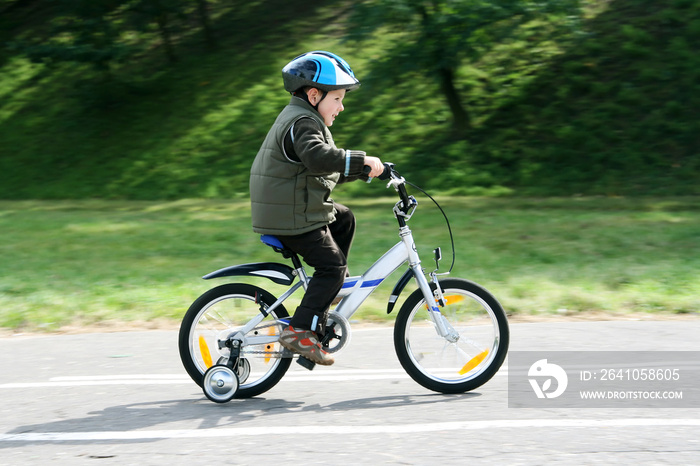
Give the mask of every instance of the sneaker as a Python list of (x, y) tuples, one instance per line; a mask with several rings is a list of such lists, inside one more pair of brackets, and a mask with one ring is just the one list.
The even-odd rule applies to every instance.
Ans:
[(285, 348), (293, 352), (295, 352), (320, 365), (332, 365), (335, 361), (327, 352), (323, 350), (315, 332), (308, 330), (297, 330), (290, 326), (282, 332), (279, 338), (279, 343)]

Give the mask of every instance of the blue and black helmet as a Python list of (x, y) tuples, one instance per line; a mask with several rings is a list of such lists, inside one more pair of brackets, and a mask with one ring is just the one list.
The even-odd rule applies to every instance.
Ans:
[(347, 62), (337, 55), (323, 51), (313, 51), (298, 56), (286, 65), (282, 70), (285, 89), (291, 93), (308, 86), (317, 88), (325, 92), (340, 89), (353, 90), (358, 88), (360, 84)]

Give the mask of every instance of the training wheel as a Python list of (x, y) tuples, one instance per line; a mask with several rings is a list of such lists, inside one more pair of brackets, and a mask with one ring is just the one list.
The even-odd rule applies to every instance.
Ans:
[(228, 366), (222, 365), (216, 365), (211, 367), (205, 372), (203, 382), (203, 390), (206, 397), (210, 400), (219, 403), (225, 403), (233, 399), (239, 386), (239, 381), (238, 377)]

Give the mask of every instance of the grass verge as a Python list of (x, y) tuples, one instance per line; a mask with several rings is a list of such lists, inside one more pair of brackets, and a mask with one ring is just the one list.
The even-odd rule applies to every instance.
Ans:
[[(2, 268), (0, 275), (0, 327), (21, 331), (56, 330), (65, 326), (93, 325), (108, 321), (124, 322), (178, 321), (196, 296), (216, 284), (198, 278), (211, 271), (236, 263), (283, 260), (261, 244), (250, 230), (248, 201), (183, 200), (170, 202), (116, 201), (0, 201), (0, 220)], [(451, 275), (474, 280), (489, 289), (513, 316), (646, 313), (650, 315), (697, 314), (700, 309), (700, 204), (697, 198), (645, 198), (500, 199), (447, 197), (438, 199), (448, 214), (455, 237), (457, 262)], [(351, 256), (351, 273), (358, 274), (398, 240), (391, 209), (394, 199), (376, 198), (348, 202), (358, 218), (358, 230)], [(419, 209), (410, 223), (427, 271), (433, 270), (431, 249), (440, 245), (443, 249), (442, 272), (448, 268), (451, 258), (449, 239), (441, 216), (428, 200), (419, 197)], [(366, 322), (394, 320), (385, 313), (387, 297), (400, 272), (394, 273), (352, 318)], [(278, 296), (283, 289), (266, 280), (262, 284)]]

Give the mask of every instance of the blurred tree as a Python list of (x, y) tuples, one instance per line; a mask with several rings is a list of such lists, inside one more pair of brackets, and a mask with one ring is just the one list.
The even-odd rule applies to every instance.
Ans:
[(197, 6), (197, 11), (207, 45), (211, 48), (215, 48), (217, 46), (217, 42), (211, 25), (211, 21), (209, 13), (209, 2), (206, 0), (196, 0)]
[(191, 0), (130, 0), (128, 6), (127, 11), (131, 13), (131, 26), (141, 31), (148, 31), (154, 24), (162, 41), (166, 57), (170, 63), (177, 61), (177, 57), (174, 50), (173, 31), (175, 19), (185, 19), (185, 8), (191, 3)]
[(388, 48), (385, 63), (393, 72), (409, 73), (418, 71), (437, 80), (453, 117), (452, 123), (455, 134), (465, 136), (471, 127), (470, 111), (463, 105), (455, 80), (456, 72), (465, 60), (473, 63), (486, 51), (516, 32), (521, 25), (539, 18), (546, 22), (565, 21), (572, 24), (579, 15), (579, 0), (366, 0), (355, 5), (349, 38), (361, 40), (378, 31), (397, 33)]
[(23, 8), (27, 6), (33, 2), (33, 0), (2, 0), (0, 3), (0, 14), (11, 12), (13, 10)]
[(36, 35), (29, 40), (17, 41), (9, 44), (10, 48), (25, 54), (33, 61), (50, 63), (63, 62), (78, 62), (91, 64), (97, 70), (103, 74), (109, 74), (111, 63), (124, 59), (131, 50), (120, 41), (120, 32), (109, 16), (124, 0), (112, 0), (96, 2), (91, 0), (57, 0), (62, 13), (52, 19), (44, 34)]

